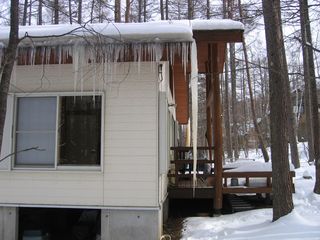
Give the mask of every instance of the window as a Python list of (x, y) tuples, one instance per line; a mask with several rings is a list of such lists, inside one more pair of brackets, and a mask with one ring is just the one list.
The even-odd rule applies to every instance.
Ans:
[(54, 96), (50, 97), (19, 97), (17, 100), (16, 142), (16, 150), (15, 167), (39, 167), (52, 168), (58, 166), (99, 166), (101, 161), (101, 119), (102, 101), (101, 96)]

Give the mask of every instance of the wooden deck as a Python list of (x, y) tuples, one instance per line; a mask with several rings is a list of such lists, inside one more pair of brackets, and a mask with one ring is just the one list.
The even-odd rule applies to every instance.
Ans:
[[(168, 190), (169, 194), (169, 198), (191, 199), (192, 198), (205, 198), (210, 199), (214, 198), (216, 184), (214, 172), (214, 161), (204, 158), (200, 158), (197, 162), (197, 180), (194, 191), (192, 182), (193, 172), (193, 159), (189, 159), (192, 157), (192, 148), (184, 147), (175, 147), (170, 149), (176, 153), (174, 155), (176, 159), (172, 161), (170, 171), (168, 175), (169, 181), (169, 186)], [(237, 172), (225, 171), (230, 169), (223, 169), (222, 174), (222, 184), (220, 187), (223, 194), (245, 194), (272, 193), (272, 171), (259, 171)], [(199, 147), (198, 150), (201, 157), (206, 155), (200, 151), (209, 151), (209, 148), (203, 147)], [(294, 193), (294, 186), (293, 179), (295, 176), (295, 172), (291, 170), (292, 188)]]

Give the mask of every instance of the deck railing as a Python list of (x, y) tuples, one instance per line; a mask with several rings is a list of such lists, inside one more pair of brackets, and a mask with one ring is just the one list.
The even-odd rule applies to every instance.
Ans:
[[(223, 179), (222, 194), (235, 193), (272, 193), (272, 171), (250, 171), (242, 172), (224, 171), (229, 169), (223, 169), (222, 177)], [(192, 180), (193, 176), (193, 147), (171, 147), (171, 149), (174, 153), (174, 160), (171, 161), (170, 171), (168, 175), (171, 188), (192, 188), (193, 184)], [(197, 181), (196, 188), (204, 188), (213, 187), (215, 182), (214, 179), (214, 160), (209, 159), (210, 154), (209, 151), (214, 149), (207, 147), (198, 147), (197, 176)], [(295, 172), (291, 170), (290, 174), (292, 183), (292, 189), (294, 193), (294, 184), (293, 179), (295, 176)]]
[[(171, 147), (171, 150), (174, 151), (174, 160), (171, 161), (171, 167), (168, 176), (170, 179), (171, 186), (178, 187), (189, 188), (193, 186), (192, 182), (193, 172), (193, 147)], [(210, 154), (209, 151), (214, 149), (207, 147), (197, 147), (198, 155), (197, 153), (198, 158), (197, 163), (197, 176), (198, 180), (197, 187), (212, 186), (213, 182), (213, 173), (214, 161), (209, 159)]]
[[(272, 171), (240, 172), (229, 172), (224, 171), (222, 175), (224, 179), (222, 192), (225, 194), (228, 193), (272, 193)], [(290, 170), (290, 174), (292, 185), (292, 191), (295, 192), (293, 177), (295, 177), (295, 172)], [(232, 184), (232, 180), (236, 180), (233, 182)], [(239, 182), (243, 180), (243, 183)]]

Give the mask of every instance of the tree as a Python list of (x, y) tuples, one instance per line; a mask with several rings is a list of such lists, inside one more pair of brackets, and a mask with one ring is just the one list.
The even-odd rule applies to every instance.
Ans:
[[(227, 153), (227, 157), (232, 160), (232, 147), (231, 136), (230, 119), (230, 115), (229, 96), (229, 60), (227, 52), (229, 51), (226, 47), (225, 57), (226, 55), (225, 64), (225, 68), (224, 83), (225, 81), (224, 88), (224, 105), (223, 103), (224, 111), (224, 116), (225, 136), (225, 146)], [(227, 18), (227, 0), (223, 0), (223, 6), (224, 18)]]
[(194, 10), (193, 1), (192, 0), (188, 0), (188, 19), (193, 19), (194, 17)]
[(126, 23), (130, 22), (131, 5), (131, 0), (126, 0), (126, 4), (125, 17), (125, 21)]
[[(269, 156), (266, 149), (263, 137), (262, 136), (261, 131), (258, 124), (257, 119), (255, 108), (255, 104), (254, 99), (251, 82), (251, 77), (249, 69), (249, 62), (248, 57), (247, 48), (245, 40), (243, 42), (243, 49), (245, 60), (248, 85), (250, 100), (251, 110), (253, 125), (258, 137), (260, 147), (264, 157), (265, 162), (268, 162), (269, 160)], [(243, 16), (241, 4), (241, 0), (238, 0), (238, 4), (241, 21), (243, 18)]]
[(115, 0), (115, 7), (114, 14), (115, 18), (114, 19), (115, 22), (121, 22), (121, 0)]
[(53, 11), (54, 9), (54, 24), (59, 24), (59, 13), (60, 9), (59, 4), (59, 0), (54, 0)]
[(274, 221), (291, 212), (293, 208), (292, 193), (292, 187), (290, 177), (290, 173), (288, 157), (287, 120), (287, 99), (284, 97), (286, 93), (286, 79), (285, 72), (286, 64), (282, 28), (281, 23), (280, 4), (280, 0), (262, 0), (265, 25), (265, 29), (267, 48), (269, 71), (270, 105), (270, 122), (271, 144), (272, 170), (273, 207), (273, 221)]
[(0, 89), (0, 152), (1, 150), (4, 126), (6, 116), (7, 100), (11, 76), (13, 68), (16, 55), (17, 48), (19, 40), (18, 32), (19, 28), (19, 2), (15, 0), (11, 0), (10, 19), (10, 32), (8, 45), (5, 51), (4, 57), (3, 64), (0, 71), (1, 76)]
[(27, 16), (28, 4), (28, 0), (26, 0), (24, 1), (23, 14), (22, 25), (25, 26), (27, 22)]
[(78, 23), (81, 24), (82, 22), (82, 0), (78, 0)]
[(40, 25), (42, 25), (42, 20), (43, 22), (42, 17), (42, 11), (43, 5), (42, 0), (38, 0), (39, 4), (38, 2), (38, 20), (37, 24)]
[(308, 0), (299, 0), (300, 12), (300, 19), (301, 29), (302, 43), (304, 66), (304, 70), (305, 78), (304, 76), (305, 84), (305, 88), (309, 87), (308, 91), (310, 95), (310, 101), (311, 109), (309, 110), (311, 113), (312, 131), (314, 156), (315, 160), (316, 174), (316, 181), (314, 189), (314, 193), (320, 194), (320, 144), (319, 139), (320, 135), (319, 128), (318, 105), (317, 94), (317, 88), (314, 69), (313, 49), (308, 45), (312, 45), (312, 41), (310, 25), (308, 7)]

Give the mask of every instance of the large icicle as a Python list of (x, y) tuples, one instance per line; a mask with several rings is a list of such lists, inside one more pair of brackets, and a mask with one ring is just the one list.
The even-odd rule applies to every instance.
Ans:
[(195, 197), (195, 189), (197, 182), (197, 150), (197, 139), (198, 117), (198, 68), (197, 53), (197, 49), (196, 42), (193, 38), (193, 41), (191, 47), (191, 84), (192, 106), (192, 134), (193, 156), (193, 197)]

